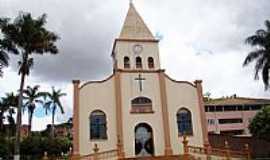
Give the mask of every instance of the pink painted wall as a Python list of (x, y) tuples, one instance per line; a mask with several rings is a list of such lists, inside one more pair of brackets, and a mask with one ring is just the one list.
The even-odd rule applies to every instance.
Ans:
[[(244, 130), (245, 134), (248, 134), (248, 126), (251, 119), (255, 116), (258, 111), (259, 110), (255, 110), (251, 111), (232, 111), (214, 112), (206, 112), (206, 116), (207, 120), (209, 119), (213, 119), (215, 120), (215, 124), (209, 124), (208, 122), (208, 132), (215, 132), (219, 133), (221, 131), (227, 131), (240, 130)], [(218, 123), (218, 119), (241, 119), (244, 121), (241, 123), (221, 124)]]

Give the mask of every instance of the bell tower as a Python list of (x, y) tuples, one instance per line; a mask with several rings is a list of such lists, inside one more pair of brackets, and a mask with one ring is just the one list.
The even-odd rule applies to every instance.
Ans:
[(160, 69), (160, 65), (159, 52), (158, 44), (159, 40), (155, 39), (155, 38), (149, 29), (146, 25), (141, 17), (136, 10), (132, 2), (131, 1), (128, 12), (123, 25), (119, 38), (115, 39), (112, 53), (112, 57), (114, 62), (114, 71), (119, 69), (124, 70), (156, 70)]

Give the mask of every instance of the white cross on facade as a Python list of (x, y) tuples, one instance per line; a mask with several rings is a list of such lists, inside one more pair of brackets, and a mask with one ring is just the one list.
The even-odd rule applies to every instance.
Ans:
[(134, 79), (137, 80), (139, 83), (139, 87), (141, 93), (143, 87), (142, 84), (143, 80), (147, 80), (141, 76), (141, 74), (139, 74), (139, 76), (136, 78)]

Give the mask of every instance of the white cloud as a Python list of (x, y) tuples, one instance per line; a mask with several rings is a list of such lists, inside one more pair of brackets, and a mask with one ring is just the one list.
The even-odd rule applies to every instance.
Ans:
[[(203, 83), (204, 91), (210, 91), (214, 97), (230, 95), (235, 93), (240, 96), (261, 97), (269, 97), (269, 93), (264, 91), (262, 82), (253, 80), (253, 70), (252, 66), (242, 68), (242, 62), (250, 49), (244, 45), (244, 38), (254, 33), (256, 29), (263, 27), (263, 21), (269, 17), (270, 13), (269, 9), (270, 5), (269, 0), (251, 1), (253, 0), (228, 0), (224, 1), (210, 0), (170, 0), (166, 1), (156, 0), (137, 0), (133, 2), (147, 24), (154, 34), (158, 32), (162, 34), (164, 38), (160, 43), (160, 50), (162, 66), (171, 77), (180, 80), (187, 80), (192, 81), (196, 79), (202, 79)], [(58, 115), (56, 119), (58, 123), (67, 120), (72, 114), (72, 79), (79, 79), (83, 80), (100, 79), (104, 76), (112, 72), (112, 62), (110, 56), (113, 40), (119, 34), (128, 6), (129, 1), (125, 0), (116, 1), (112, 0), (105, 1), (95, 0), (87, 1), (83, 0), (79, 0), (75, 2), (71, 0), (60, 1), (50, 0), (31, 0), (27, 1), (13, 0), (0, 0), (0, 15), (15, 17), (20, 10), (31, 12), (35, 17), (44, 13), (48, 13), (48, 28), (54, 31), (60, 35), (61, 39), (58, 43), (60, 50), (60, 54), (56, 56), (45, 56), (35, 59), (35, 65), (31, 77), (27, 78), (27, 85), (34, 85), (38, 84), (42, 86), (42, 90), (50, 91), (51, 85), (64, 90), (68, 95), (63, 98), (63, 104), (66, 111), (66, 115)], [(19, 87), (19, 78), (16, 72), (16, 63), (12, 62), (12, 68), (5, 70), (4, 78), (0, 80), (0, 96), (9, 91), (16, 91)], [(43, 128), (51, 121), (51, 117), (40, 118), (34, 117), (33, 123), (33, 129), (38, 130)]]

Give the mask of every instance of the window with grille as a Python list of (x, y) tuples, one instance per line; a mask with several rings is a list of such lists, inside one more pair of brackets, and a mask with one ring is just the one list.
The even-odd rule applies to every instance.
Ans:
[(106, 120), (106, 116), (104, 112), (97, 110), (98, 111), (93, 111), (90, 116), (90, 139), (107, 139), (107, 131)]
[(178, 134), (181, 136), (185, 134), (186, 135), (191, 135), (193, 134), (192, 123), (191, 112), (188, 110), (184, 108), (180, 109), (177, 113), (177, 120), (178, 130)]
[(152, 103), (151, 99), (150, 99), (146, 97), (136, 97), (138, 98), (134, 98), (131, 102), (131, 107), (132, 105), (131, 112), (134, 113), (150, 113), (154, 112), (152, 110)]

